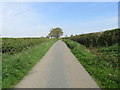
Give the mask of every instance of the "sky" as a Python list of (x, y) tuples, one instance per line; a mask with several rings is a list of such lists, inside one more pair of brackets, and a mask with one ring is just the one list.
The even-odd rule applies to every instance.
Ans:
[(0, 3), (1, 10), (0, 11), (0, 18), (1, 16), (0, 23), (0, 27), (2, 30), (2, 32), (1, 31), (0, 35), (2, 34), (2, 37), (36, 37), (47, 36), (51, 28), (61, 27), (64, 33), (63, 37), (64, 36), (66, 35), (68, 36), (94, 32), (98, 32), (106, 30), (113, 29), (118, 27), (118, 3), (116, 2), (2, 2), (4, 3)]
[(119, 0), (0, 0), (3, 2), (119, 2)]

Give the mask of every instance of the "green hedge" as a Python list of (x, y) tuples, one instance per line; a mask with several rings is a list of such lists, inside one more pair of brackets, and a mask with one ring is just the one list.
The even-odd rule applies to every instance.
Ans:
[(114, 30), (109, 30), (102, 32), (91, 33), (78, 35), (65, 38), (68, 39), (79, 42), (79, 43), (84, 45), (88, 47), (92, 46), (93, 47), (106, 46), (110, 46), (114, 44), (117, 44), (118, 42), (118, 38), (120, 38), (120, 34), (119, 36), (120, 32), (120, 29), (112, 29)]
[(47, 42), (50, 40), (47, 38), (2, 38), (2, 51), (3, 55), (5, 53), (11, 54), (15, 54), (27, 49), (30, 47), (37, 46), (35, 45), (40, 45), (42, 43)]

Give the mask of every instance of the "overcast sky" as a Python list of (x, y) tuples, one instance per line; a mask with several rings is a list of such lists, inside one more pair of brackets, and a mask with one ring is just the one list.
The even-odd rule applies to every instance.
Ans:
[(64, 35), (69, 35), (73, 34), (73, 35), (86, 33), (93, 32), (97, 32), (115, 28), (119, 27), (118, 26), (118, 3), (116, 2), (3, 2), (5, 3), (1, 3), (0, 5), (2, 8), (2, 12), (0, 12), (1, 17), (2, 15), (2, 20), (0, 20), (1, 25), (0, 27), (2, 27), (2, 36), (5, 37), (33, 37), (46, 36), (49, 32), (51, 28), (59, 27), (63, 29)]

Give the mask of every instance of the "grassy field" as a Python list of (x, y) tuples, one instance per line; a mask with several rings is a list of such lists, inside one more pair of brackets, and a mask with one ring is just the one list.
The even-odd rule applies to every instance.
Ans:
[(118, 49), (118, 45), (114, 45), (109, 47), (101, 47), (97, 48), (91, 47), (93, 48), (87, 48), (83, 45), (82, 45), (77, 42), (70, 40), (63, 40), (68, 46), (71, 50), (72, 52), (76, 57), (89, 73), (95, 80), (101, 88), (120, 88), (119, 83), (120, 85), (120, 81), (119, 79), (120, 75), (118, 59), (119, 53)]
[(37, 45), (39, 45), (45, 42), (49, 41), (49, 39), (47, 38), (2, 38), (2, 53), (4, 54), (5, 53), (12, 54), (16, 54), (20, 52), (29, 48), (29, 47), (33, 47)]
[[(6, 46), (10, 47), (5, 50), (5, 46), (2, 47), (4, 47), (3, 51), (2, 60), (3, 67), (2, 68), (3, 72), (2, 75), (3, 83), (2, 81), (3, 88), (11, 88), (15, 86), (29, 71), (45, 54), (48, 50), (57, 40), (53, 40), (45, 39), (42, 38), (41, 40), (39, 39), (31, 39), (31, 40), (29, 39), (25, 40), (25, 39), (23, 40), (19, 39), (15, 39), (15, 41), (11, 39), (8, 40), (7, 40), (3, 39), (3, 42), (7, 42), (5, 44), (7, 43), (7, 45)], [(12, 41), (8, 41), (10, 40)], [(17, 49), (18, 47), (18, 51)], [(16, 41), (18, 42), (15, 42)], [(9, 45), (8, 43), (9, 42)], [(16, 43), (13, 43), (14, 42)], [(23, 43), (24, 42), (26, 43)], [(16, 45), (18, 46), (15, 46)], [(21, 46), (22, 45), (24, 46)], [(10, 48), (11, 47), (13, 48)]]

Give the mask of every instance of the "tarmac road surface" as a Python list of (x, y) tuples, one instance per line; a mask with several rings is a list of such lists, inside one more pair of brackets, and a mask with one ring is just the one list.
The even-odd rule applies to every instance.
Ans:
[(17, 84), (15, 88), (99, 88), (95, 81), (94, 80), (83, 67), (80, 63), (71, 52), (70, 50), (65, 43), (60, 40), (53, 45), (45, 55), (31, 70), (24, 78), (20, 83)]

